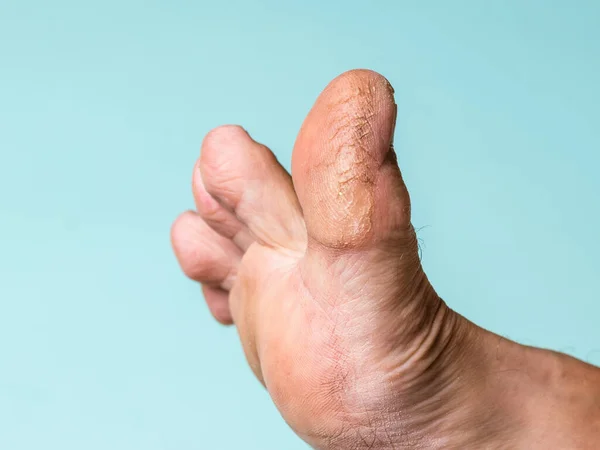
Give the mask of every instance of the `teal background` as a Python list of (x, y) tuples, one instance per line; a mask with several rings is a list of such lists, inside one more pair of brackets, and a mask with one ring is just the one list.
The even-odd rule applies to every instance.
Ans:
[(0, 1), (0, 448), (8, 450), (87, 450), (302, 449), (306, 447), (288, 429), (245, 364), (234, 330), (221, 327), (210, 319), (198, 287), (181, 275), (169, 246), (169, 225), (179, 212), (192, 206), (190, 173), (204, 133), (221, 123), (239, 123), (274, 150), (287, 165), (297, 129), (315, 98), (330, 79), (349, 68), (366, 67), (380, 71), (394, 83), (400, 112), (395, 145), (414, 202), (414, 222), (423, 244), (424, 265), (439, 292), (454, 307), (479, 324), (521, 342), (555, 348), (600, 365), (600, 304), (596, 290), (600, 263), (600, 177), (600, 27), (600, 3), (592, 1), (402, 1), (114, 1)]

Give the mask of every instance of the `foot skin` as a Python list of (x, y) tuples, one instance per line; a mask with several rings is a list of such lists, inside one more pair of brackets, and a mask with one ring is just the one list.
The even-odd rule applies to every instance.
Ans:
[(285, 420), (301, 438), (317, 449), (480, 448), (593, 448), (600, 438), (600, 371), (564, 355), (518, 345), (475, 326), (447, 307), (431, 286), (420, 263), (415, 232), (410, 221), (410, 199), (398, 168), (392, 144), (396, 113), (392, 87), (381, 75), (360, 69), (343, 74), (327, 86), (306, 118), (294, 147), (292, 177), (279, 164), (272, 152), (237, 126), (219, 127), (206, 136), (192, 179), (197, 212), (183, 213), (172, 228), (172, 244), (185, 274), (201, 283), (208, 307), (218, 322), (236, 325), (250, 367), (269, 392)]

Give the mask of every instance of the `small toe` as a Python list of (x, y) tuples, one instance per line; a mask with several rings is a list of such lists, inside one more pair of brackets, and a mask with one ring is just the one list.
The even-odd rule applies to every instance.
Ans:
[[(225, 126), (214, 129), (206, 136), (203, 143), (200, 161), (201, 178), (208, 193), (221, 205), (225, 207), (247, 226), (252, 236), (263, 245), (275, 247), (301, 250), (305, 247), (306, 233), (299, 203), (293, 187), (291, 176), (278, 162), (274, 154), (265, 146), (254, 141), (243, 128), (236, 126)], [(231, 226), (234, 232), (233, 224), (227, 219), (227, 227)], [(206, 206), (216, 208), (216, 204)]]
[(208, 225), (218, 233), (234, 242), (242, 251), (246, 251), (255, 240), (247, 226), (239, 220), (236, 216), (217, 201), (205, 188), (200, 169), (200, 161), (194, 166), (193, 181), (193, 190), (196, 207), (200, 215)]
[(237, 274), (237, 269), (242, 257), (242, 252), (234, 243), (220, 235), (207, 225), (197, 213), (189, 211), (179, 216), (173, 225), (171, 235), (173, 249), (185, 275), (194, 280), (211, 286), (218, 287), (227, 291), (231, 289)]
[(229, 293), (225, 290), (207, 285), (202, 285), (202, 291), (208, 307), (215, 320), (224, 325), (229, 325), (233, 324), (231, 312), (229, 306)]

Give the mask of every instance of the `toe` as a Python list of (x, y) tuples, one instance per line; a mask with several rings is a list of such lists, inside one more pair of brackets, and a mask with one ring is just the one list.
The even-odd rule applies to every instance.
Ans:
[(306, 119), (295, 144), (292, 163), (294, 183), (304, 214), (307, 230), (311, 240), (326, 247), (338, 249), (368, 247), (395, 239), (404, 239), (410, 226), (410, 204), (408, 193), (400, 175), (392, 145), (396, 114), (396, 107), (391, 86), (385, 78), (375, 72), (364, 70), (355, 70), (343, 74), (330, 83), (319, 97)]
[(233, 324), (232, 316), (229, 305), (229, 295), (227, 291), (207, 285), (203, 285), (202, 290), (205, 300), (210, 311), (214, 318), (220, 323), (224, 325), (229, 325)]
[(247, 226), (243, 223), (230, 211), (213, 198), (213, 196), (206, 191), (200, 169), (200, 161), (194, 166), (193, 183), (193, 188), (195, 203), (199, 214), (206, 223), (218, 233), (234, 242), (242, 251), (246, 251), (247, 249), (255, 240)]
[[(273, 247), (294, 250), (301, 250), (305, 247), (306, 235), (301, 211), (290, 176), (278, 162), (273, 153), (266, 147), (254, 141), (245, 130), (237, 126), (224, 126), (214, 130), (207, 135), (203, 142), (200, 163), (201, 178), (206, 191), (221, 205), (233, 213), (241, 223), (246, 225), (252, 236), (262, 244)], [(235, 230), (235, 226), (227, 219), (227, 226)]]
[(198, 214), (189, 211), (180, 215), (173, 225), (171, 233), (172, 246), (184, 273), (193, 280), (228, 291), (233, 286), (242, 254), (241, 250), (229, 240), (219, 235), (206, 224)]
[(382, 355), (396, 348), (418, 347), (423, 340), (423, 330), (431, 330), (441, 308), (441, 302), (428, 280), (421, 266), (415, 232), (410, 222), (410, 199), (399, 170), (392, 144), (396, 115), (393, 91), (386, 79), (372, 71), (358, 70), (343, 74), (331, 82), (319, 97), (305, 120), (294, 147), (292, 166), (294, 184), (303, 212), (308, 235), (308, 249), (300, 265), (303, 283), (315, 298), (332, 307), (330, 311), (344, 315), (344, 323), (353, 330), (353, 338), (360, 342), (370, 339), (374, 325), (378, 334), (385, 337), (385, 345), (369, 349)]

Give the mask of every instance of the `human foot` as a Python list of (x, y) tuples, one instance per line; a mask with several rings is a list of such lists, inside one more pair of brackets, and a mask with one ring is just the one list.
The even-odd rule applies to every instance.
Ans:
[[(384, 78), (370, 71), (352, 71), (337, 78), (325, 89), (308, 116), (297, 139), (293, 156), (293, 181), (267, 148), (253, 141), (242, 128), (229, 126), (216, 129), (204, 139), (201, 157), (194, 171), (194, 193), (198, 212), (184, 213), (173, 226), (172, 243), (185, 274), (202, 283), (205, 298), (213, 315), (222, 323), (235, 323), (252, 370), (268, 390), (285, 419), (301, 437), (318, 449), (396, 448), (528, 448), (543, 447), (546, 428), (562, 417), (560, 412), (533, 428), (536, 407), (543, 400), (553, 402), (541, 386), (555, 384), (558, 374), (579, 372), (591, 386), (600, 382), (598, 372), (569, 358), (519, 346), (478, 328), (448, 308), (431, 286), (420, 265), (415, 234), (410, 222), (410, 201), (396, 162), (392, 145), (396, 108), (391, 87)], [(578, 399), (573, 414), (600, 414), (600, 396), (588, 398), (575, 389), (564, 395)]]

